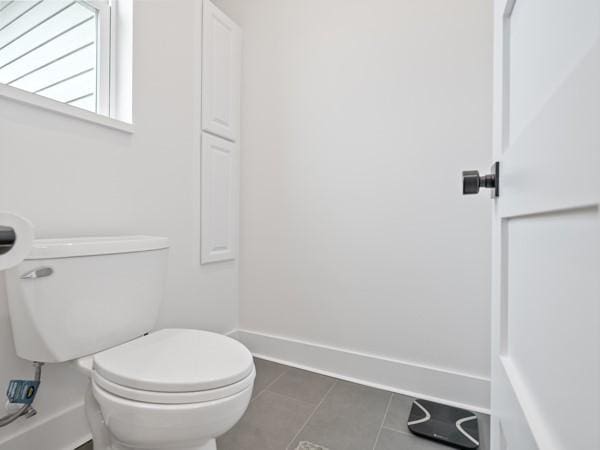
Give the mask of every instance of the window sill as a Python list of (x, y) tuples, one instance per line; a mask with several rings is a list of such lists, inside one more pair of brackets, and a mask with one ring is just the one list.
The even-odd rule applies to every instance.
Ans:
[(10, 86), (0, 84), (0, 98), (4, 98), (29, 105), (66, 116), (75, 118), (80, 120), (127, 133), (134, 133), (134, 128), (133, 124), (125, 122), (72, 106), (38, 95)]

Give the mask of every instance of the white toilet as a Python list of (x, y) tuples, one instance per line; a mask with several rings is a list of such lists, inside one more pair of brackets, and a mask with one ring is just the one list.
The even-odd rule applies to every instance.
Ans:
[(96, 450), (147, 449), (216, 450), (215, 438), (229, 430), (243, 416), (251, 397), (255, 373), (252, 355), (241, 343), (219, 334), (196, 330), (166, 329), (152, 332), (163, 295), (167, 264), (168, 242), (166, 238), (139, 236), (108, 238), (45, 239), (36, 241), (28, 259), (6, 273), (10, 315), (17, 354), (24, 359), (49, 363), (71, 361), (91, 379), (86, 399), (86, 410)]

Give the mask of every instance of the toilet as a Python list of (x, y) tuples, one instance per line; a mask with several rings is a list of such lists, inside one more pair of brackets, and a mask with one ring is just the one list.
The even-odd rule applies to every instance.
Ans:
[(242, 344), (228, 337), (207, 331), (187, 329), (165, 329), (153, 331), (164, 292), (169, 244), (167, 238), (143, 236), (55, 239), (37, 239), (27, 259), (5, 273), (11, 323), (17, 355), (27, 360), (51, 363), (70, 361), (90, 379), (85, 401), (86, 414), (92, 433), (95, 450), (169, 450), (216, 450), (216, 438), (232, 428), (245, 412), (251, 397), (255, 374), (252, 355)]

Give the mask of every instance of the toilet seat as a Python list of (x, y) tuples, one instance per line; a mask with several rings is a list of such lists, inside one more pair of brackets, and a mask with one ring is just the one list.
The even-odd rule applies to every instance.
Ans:
[(120, 397), (136, 401), (166, 404), (180, 404), (210, 401), (234, 395), (251, 386), (254, 380), (255, 373), (252, 355), (242, 344), (225, 336), (205, 331), (182, 329), (165, 329), (136, 339), (127, 343), (94, 355), (93, 362), (92, 382), (98, 387)]
[(236, 383), (219, 388), (202, 391), (192, 392), (159, 392), (134, 389), (118, 385), (104, 378), (95, 371), (92, 375), (92, 381), (93, 385), (110, 393), (125, 399), (142, 402), (161, 404), (179, 404), (198, 403), (218, 400), (235, 395), (251, 387), (252, 387), (255, 377), (255, 369), (244, 379)]

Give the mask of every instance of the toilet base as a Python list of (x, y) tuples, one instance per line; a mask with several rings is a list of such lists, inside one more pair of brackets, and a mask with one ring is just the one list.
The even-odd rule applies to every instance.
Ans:
[[(194, 447), (178, 448), (175, 450), (217, 450), (216, 443), (215, 439), (212, 439), (205, 444), (199, 447)], [(110, 448), (110, 450), (139, 450), (134, 448), (126, 446), (121, 446), (118, 444), (113, 444)], [(157, 448), (155, 449), (142, 449), (145, 450), (165, 450), (162, 448)], [(94, 446), (94, 450), (98, 450), (95, 448)]]
[(214, 439), (212, 439), (203, 446), (198, 449), (199, 450), (217, 450), (216, 444), (216, 440)]
[[(85, 406), (86, 414), (92, 433), (94, 450), (165, 450), (163, 447), (153, 449), (149, 448), (139, 449), (121, 444), (113, 441), (107, 428), (105, 427), (103, 418), (98, 404), (92, 393), (90, 386), (88, 386), (85, 399)], [(180, 448), (179, 447), (175, 450), (217, 450), (215, 439), (212, 439), (201, 446)]]

